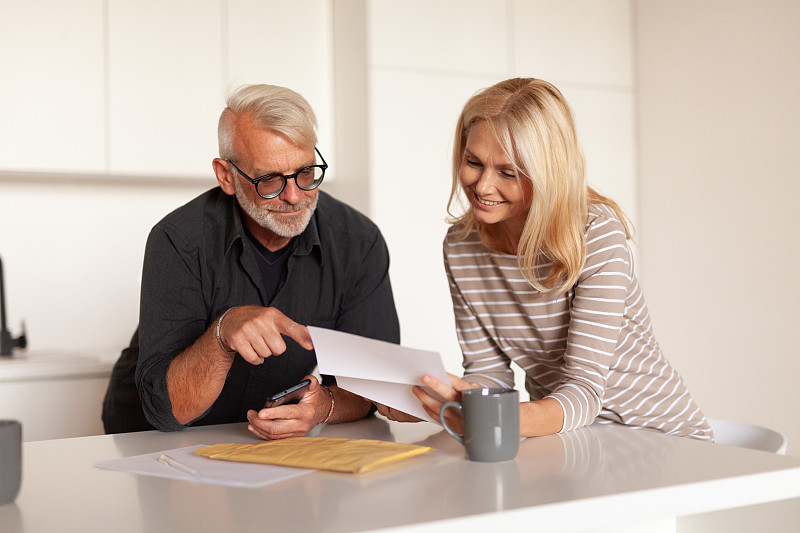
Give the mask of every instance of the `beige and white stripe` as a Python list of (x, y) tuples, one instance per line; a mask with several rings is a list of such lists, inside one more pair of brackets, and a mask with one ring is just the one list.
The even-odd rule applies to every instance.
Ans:
[[(655, 429), (671, 434), (710, 440), (711, 432), (703, 414), (692, 399), (680, 376), (665, 359), (654, 336), (646, 304), (633, 270), (632, 258), (623, 227), (606, 206), (591, 206), (586, 227), (586, 262), (576, 285), (566, 295), (556, 296), (534, 290), (520, 273), (515, 255), (495, 253), (483, 246), (474, 230), (461, 240), (456, 226), (449, 230), (444, 243), (444, 259), (452, 296), (458, 336), (463, 353), (466, 379), (487, 386), (513, 387), (512, 361), (526, 371), (526, 388), (533, 400), (549, 397), (556, 399), (564, 409), (565, 421), (562, 432), (595, 422), (614, 421), (634, 427)], [(550, 265), (541, 263), (537, 275)]]

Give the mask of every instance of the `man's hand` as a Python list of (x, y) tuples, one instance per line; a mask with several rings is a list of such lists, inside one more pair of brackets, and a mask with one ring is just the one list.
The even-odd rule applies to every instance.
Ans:
[(286, 349), (286, 344), (282, 335), (290, 337), (306, 350), (314, 349), (311, 337), (306, 327), (295, 322), (275, 308), (255, 306), (240, 306), (232, 309), (225, 316), (220, 326), (220, 338), (225, 349), (236, 352), (248, 362), (257, 365), (262, 363), (264, 359), (273, 355), (281, 355)]
[(312, 376), (307, 376), (303, 379), (311, 379), (311, 384), (306, 393), (298, 404), (283, 405), (271, 408), (264, 408), (259, 411), (249, 410), (247, 416), (249, 422), (248, 429), (259, 438), (270, 440), (304, 436), (316, 425), (322, 422), (331, 410), (332, 405), (330, 393)]
[[(287, 347), (282, 335), (290, 336), (302, 347), (308, 350), (313, 349), (312, 339), (306, 327), (295, 322), (276, 309), (257, 306), (240, 306), (231, 309), (224, 315), (219, 327), (219, 344), (216, 337), (216, 322), (193, 344), (173, 359), (167, 372), (167, 386), (174, 417), (180, 424), (186, 424), (198, 418), (214, 404), (223, 388), (237, 351), (249, 363), (259, 365), (267, 357), (284, 353)], [(298, 419), (303, 417), (295, 415)]]

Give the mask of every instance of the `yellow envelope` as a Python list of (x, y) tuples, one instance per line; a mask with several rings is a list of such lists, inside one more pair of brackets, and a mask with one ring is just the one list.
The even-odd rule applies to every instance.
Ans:
[(245, 444), (222, 443), (198, 449), (194, 453), (214, 459), (242, 462), (246, 462), (345, 472), (361, 473), (384, 465), (429, 452), (434, 448), (415, 445), (375, 440), (315, 437), (299, 437), (279, 440)]

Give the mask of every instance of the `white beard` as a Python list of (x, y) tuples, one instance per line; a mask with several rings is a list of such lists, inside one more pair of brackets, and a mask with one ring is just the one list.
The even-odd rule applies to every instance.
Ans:
[[(257, 205), (247, 197), (242, 184), (238, 180), (234, 180), (236, 197), (239, 204), (243, 211), (255, 221), (261, 227), (271, 231), (281, 237), (290, 238), (300, 235), (306, 228), (316, 208), (319, 195), (315, 195), (313, 199), (307, 197), (297, 204), (293, 205), (283, 204), (269, 204), (262, 207)], [(273, 214), (277, 212), (292, 212), (295, 211), (303, 211), (302, 215), (292, 220), (285, 220), (281, 217)]]

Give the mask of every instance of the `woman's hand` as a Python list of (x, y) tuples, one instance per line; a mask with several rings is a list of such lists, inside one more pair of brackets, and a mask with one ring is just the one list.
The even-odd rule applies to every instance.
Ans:
[[(440, 420), (439, 413), (443, 404), (448, 401), (455, 401), (460, 402), (462, 398), (462, 391), (470, 389), (481, 388), (478, 384), (467, 382), (460, 378), (448, 372), (449, 384), (444, 383), (429, 375), (424, 376), (422, 380), (423, 384), (434, 392), (438, 397), (431, 395), (424, 388), (417, 386), (413, 387), (412, 391), (422, 403), (425, 410), (434, 420)], [(450, 428), (457, 433), (462, 433), (462, 420), (455, 410), (448, 409), (444, 415)]]

